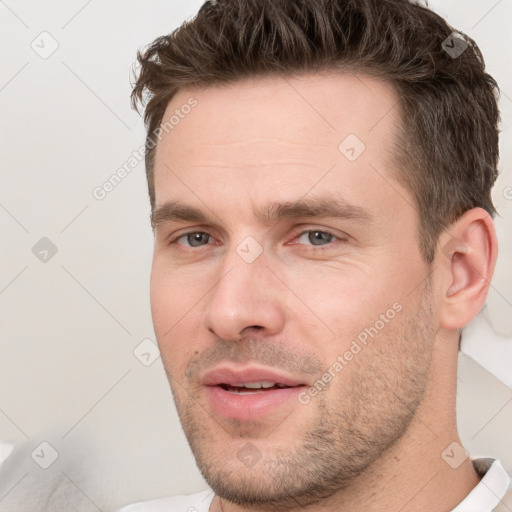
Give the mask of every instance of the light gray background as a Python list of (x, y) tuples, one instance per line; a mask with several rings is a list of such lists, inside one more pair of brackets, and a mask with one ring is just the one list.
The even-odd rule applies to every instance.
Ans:
[[(137, 49), (177, 27), (200, 8), (201, 1), (84, 0), (60, 1), (0, 0), (0, 131), (0, 349), (0, 441), (22, 441), (29, 452), (45, 439), (57, 450), (60, 459), (51, 467), (60, 471), (75, 494), (76, 510), (106, 510), (133, 500), (196, 491), (205, 487), (183, 436), (159, 359), (146, 368), (132, 351), (146, 338), (154, 340), (150, 314), (148, 286), (152, 248), (152, 237), (143, 161), (102, 201), (93, 198), (92, 189), (103, 184), (144, 142), (145, 131), (140, 117), (129, 108), (130, 72)], [(512, 187), (511, 143), (512, 135), (512, 75), (510, 65), (512, 0), (436, 1), (429, 4), (455, 26), (477, 40), (491, 72), (502, 88), (501, 173), (493, 194), (500, 216), (496, 221), (501, 251), (488, 302), (488, 315), (497, 331), (512, 337)], [(490, 397), (477, 389), (489, 410), (474, 410), (462, 429), (468, 439), (486, 419), (498, 414), (508, 395)], [(13, 479), (13, 494), (23, 492), (31, 479), (43, 478), (44, 471), (30, 461)], [(43, 237), (48, 237), (59, 250), (46, 264), (35, 257), (31, 249)], [(466, 387), (461, 394), (470, 409), (474, 398)], [(499, 432), (488, 436), (480, 450), (490, 448)], [(44, 57), (54, 43), (59, 46), (51, 56)], [(468, 366), (468, 380), (474, 380)]]

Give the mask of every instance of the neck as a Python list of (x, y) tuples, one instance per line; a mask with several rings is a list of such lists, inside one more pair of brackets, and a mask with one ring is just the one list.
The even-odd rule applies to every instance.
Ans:
[[(390, 448), (369, 468), (348, 486), (310, 506), (297, 508), (302, 511), (313, 512), (349, 511), (380, 512), (395, 510), (410, 512), (425, 510), (432, 512), (448, 512), (458, 505), (480, 481), (469, 458), (465, 456), (456, 427), (455, 407), (458, 343), (454, 333), (439, 333), (433, 357), (431, 377), (423, 400), (406, 432), (398, 442)], [(215, 497), (210, 512), (260, 512), (271, 510), (279, 511), (279, 506), (243, 507)]]

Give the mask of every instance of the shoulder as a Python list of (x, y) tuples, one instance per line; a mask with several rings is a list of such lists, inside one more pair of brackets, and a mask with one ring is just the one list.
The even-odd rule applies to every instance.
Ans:
[(128, 505), (116, 512), (207, 512), (214, 497), (213, 491), (209, 489), (198, 493), (187, 495), (180, 495)]

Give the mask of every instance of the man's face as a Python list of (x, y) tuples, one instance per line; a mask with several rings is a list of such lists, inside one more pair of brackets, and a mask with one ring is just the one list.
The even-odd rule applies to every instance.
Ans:
[(403, 435), (422, 399), (427, 382), (435, 330), (435, 304), (430, 287), (429, 270), (418, 249), (417, 216), (411, 194), (392, 177), (392, 157), (399, 114), (396, 95), (387, 83), (366, 77), (346, 74), (328, 76), (312, 75), (294, 79), (266, 78), (220, 87), (180, 92), (168, 106), (163, 123), (193, 95), (198, 105), (158, 143), (155, 164), (157, 227), (151, 282), (152, 313), (158, 343), (183, 427), (202, 473), (217, 494), (240, 504), (305, 504), (332, 493), (368, 468)]

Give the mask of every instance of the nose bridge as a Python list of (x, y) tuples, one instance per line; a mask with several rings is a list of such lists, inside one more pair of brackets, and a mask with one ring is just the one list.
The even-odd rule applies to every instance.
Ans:
[(275, 332), (282, 328), (284, 316), (281, 306), (275, 294), (268, 285), (268, 270), (266, 266), (266, 258), (260, 245), (257, 241), (248, 237), (237, 246), (230, 249), (225, 258), (219, 280), (210, 293), (205, 317), (206, 327), (217, 335), (224, 339), (238, 339), (245, 328), (257, 326), (271, 332)]

